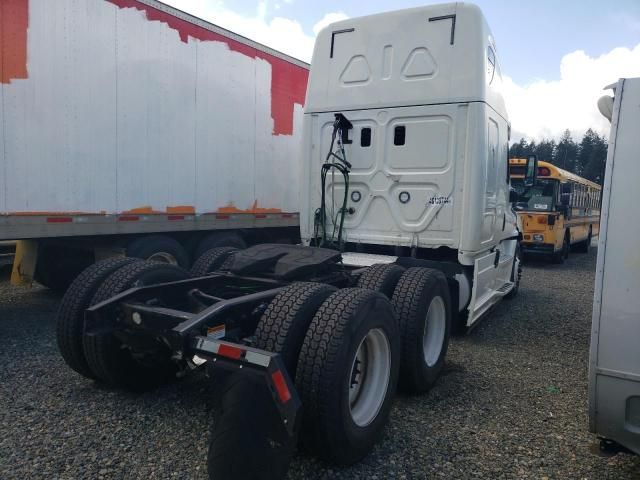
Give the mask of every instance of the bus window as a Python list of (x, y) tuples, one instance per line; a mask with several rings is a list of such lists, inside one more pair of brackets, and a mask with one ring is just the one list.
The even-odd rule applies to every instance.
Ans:
[(558, 189), (558, 181), (551, 179), (538, 179), (533, 187), (524, 187), (524, 179), (512, 179), (512, 185), (518, 196), (514, 206), (515, 210), (540, 211), (553, 211), (555, 207)]

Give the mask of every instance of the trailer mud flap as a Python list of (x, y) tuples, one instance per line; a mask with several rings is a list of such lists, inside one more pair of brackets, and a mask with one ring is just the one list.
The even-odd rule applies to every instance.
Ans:
[(282, 424), (289, 436), (295, 436), (298, 426), (301, 403), (293, 382), (290, 377), (279, 354), (269, 352), (229, 342), (198, 336), (193, 341), (191, 352), (199, 357), (210, 359), (213, 364), (212, 368), (219, 368), (230, 371), (241, 372), (256, 383), (266, 384), (269, 389), (273, 401), (281, 418)]
[(297, 444), (299, 425), (300, 400), (279, 355), (231, 343), (198, 336), (194, 341), (193, 348), (199, 357), (210, 358), (208, 364), (215, 382), (216, 405), (208, 455), (209, 477), (217, 480), (238, 479), (275, 480), (285, 478)]

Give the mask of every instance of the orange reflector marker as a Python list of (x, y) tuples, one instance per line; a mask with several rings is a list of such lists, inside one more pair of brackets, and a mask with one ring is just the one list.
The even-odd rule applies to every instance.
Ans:
[(219, 348), (217, 353), (222, 356), (237, 360), (241, 358), (243, 350), (242, 349), (223, 344), (220, 344)]
[(285, 403), (291, 399), (291, 394), (287, 386), (286, 382), (282, 373), (279, 369), (278, 371), (273, 372), (271, 376), (277, 391), (281, 403)]

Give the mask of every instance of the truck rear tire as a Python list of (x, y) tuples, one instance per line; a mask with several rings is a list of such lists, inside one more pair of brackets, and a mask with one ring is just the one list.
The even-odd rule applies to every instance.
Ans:
[(441, 372), (448, 347), (451, 328), (451, 303), (449, 287), (444, 273), (434, 269), (413, 267), (406, 270), (400, 279), (392, 297), (393, 306), (398, 317), (402, 342), (402, 353), (399, 384), (400, 389), (413, 393), (425, 392), (433, 386)]
[[(88, 365), (97, 379), (109, 385), (137, 392), (150, 390), (174, 378), (178, 370), (177, 366), (170, 358), (171, 352), (165, 345), (158, 342), (151, 357), (147, 351), (144, 358), (136, 358), (131, 349), (126, 347), (114, 333), (98, 336), (84, 337), (83, 346)], [(135, 286), (141, 286), (173, 281), (183, 280), (189, 278), (189, 273), (177, 266), (157, 262), (139, 261), (122, 267), (111, 274), (97, 290), (92, 300), (92, 305), (107, 300), (115, 295)]]
[(189, 257), (186, 251), (178, 241), (166, 235), (149, 235), (135, 239), (127, 246), (126, 253), (127, 257), (134, 257), (147, 260), (179, 266), (185, 268), (189, 268)]
[(360, 276), (357, 285), (360, 288), (376, 291), (384, 294), (387, 298), (391, 298), (399, 279), (405, 271), (404, 267), (394, 264), (378, 264), (368, 267)]
[(214, 248), (223, 247), (233, 247), (240, 250), (247, 248), (247, 245), (240, 235), (234, 232), (224, 231), (210, 234), (201, 239), (194, 253), (194, 258), (199, 258), (207, 251)]
[(213, 272), (222, 268), (234, 255), (239, 250), (234, 247), (219, 247), (217, 248), (213, 248), (203, 253), (194, 263), (190, 271), (191, 275), (195, 277), (205, 276)]
[(83, 348), (84, 312), (91, 305), (95, 293), (109, 275), (125, 265), (138, 261), (137, 259), (120, 257), (106, 259), (98, 262), (85, 269), (73, 282), (63, 297), (57, 314), (56, 331), (57, 342), (60, 353), (67, 365), (75, 371), (86, 378), (95, 379), (95, 375), (87, 363)]
[(295, 379), (296, 369), (301, 348), (308, 328), (314, 316), (324, 301), (337, 289), (327, 284), (307, 282), (299, 282), (289, 286), (279, 293), (271, 302), (260, 319), (255, 332), (255, 347), (280, 354), (291, 378)]
[(400, 355), (399, 333), (392, 305), (385, 296), (377, 292), (356, 288), (350, 288), (337, 291), (327, 298), (314, 317), (306, 334), (298, 362), (296, 384), (304, 407), (302, 437), (305, 445), (324, 460), (345, 465), (353, 464), (367, 455), (380, 437), (387, 422), (396, 387)]

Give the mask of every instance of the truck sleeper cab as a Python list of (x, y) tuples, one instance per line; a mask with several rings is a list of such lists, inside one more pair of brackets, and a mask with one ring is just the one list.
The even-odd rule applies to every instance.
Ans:
[(420, 394), (435, 386), (444, 364), (453, 323), (460, 313), (465, 326), (473, 326), (498, 300), (515, 295), (520, 275), (516, 217), (509, 204), (507, 156), (508, 122), (499, 88), (500, 74), (493, 39), (478, 7), (454, 3), (363, 17), (330, 25), (317, 36), (304, 116), (301, 213), (303, 245), (266, 244), (243, 249), (214, 248), (199, 257), (189, 275), (177, 266), (125, 259), (97, 264), (84, 272), (65, 295), (58, 319), (59, 348), (68, 365), (80, 374), (124, 389), (152, 388), (205, 362), (221, 384), (215, 389), (222, 395), (209, 448), (209, 473), (212, 478), (283, 478), (299, 436), (310, 451), (327, 461), (347, 466), (365, 457), (384, 433), (396, 388)]
[[(330, 242), (337, 242), (338, 229), (346, 250), (358, 255), (347, 254), (344, 261), (366, 265), (365, 254), (385, 254), (390, 262), (401, 257), (434, 261), (430, 266), (447, 265), (465, 326), (471, 326), (516, 285), (513, 277), (518, 233), (515, 214), (509, 205), (508, 151), (509, 122), (501, 91), (502, 78), (493, 37), (479, 9), (471, 4), (453, 3), (341, 21), (319, 33), (313, 57), (304, 116), (304, 152), (301, 219), (301, 237), (305, 244), (317, 245), (319, 232), (329, 232)], [(331, 144), (335, 114), (343, 115), (351, 125), (341, 142), (350, 168), (347, 184), (341, 174), (332, 174), (325, 184), (326, 222), (320, 226), (317, 213), (323, 199), (319, 177), (326, 164), (327, 146)], [(337, 228), (336, 214), (345, 211), (343, 229)]]
[(538, 162), (537, 180), (532, 187), (524, 187), (525, 159), (509, 159), (514, 206), (520, 220), (523, 237), (520, 247), (523, 255), (542, 255), (550, 257), (555, 263), (563, 263), (572, 247), (574, 251), (586, 253), (589, 249), (592, 238), (599, 234), (600, 205), (601, 186), (544, 161)]

